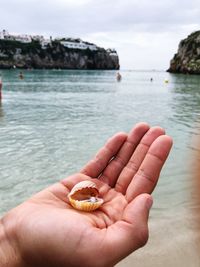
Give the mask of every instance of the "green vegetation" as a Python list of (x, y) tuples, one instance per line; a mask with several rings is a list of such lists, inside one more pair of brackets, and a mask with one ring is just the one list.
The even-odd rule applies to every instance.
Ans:
[(185, 73), (191, 73), (200, 74), (200, 31), (197, 31), (192, 33), (186, 38), (180, 42), (178, 52), (176, 53), (171, 61), (170, 67), (168, 71), (170, 72)]
[(193, 40), (200, 36), (200, 31), (196, 31), (192, 33), (187, 37), (187, 39), (188, 41)]
[(13, 58), (14, 54), (16, 54), (19, 49), (21, 51), (19, 52), (23, 55), (31, 53), (37, 53), (41, 51), (41, 46), (39, 42), (40, 41), (33, 41), (30, 43), (23, 43), (18, 41), (10, 40), (0, 40), (0, 52), (8, 56), (9, 59)]

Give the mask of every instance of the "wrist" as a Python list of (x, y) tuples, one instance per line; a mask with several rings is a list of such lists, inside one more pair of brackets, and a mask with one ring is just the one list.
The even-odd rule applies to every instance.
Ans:
[(9, 215), (4, 215), (6, 216), (1, 219), (0, 220), (0, 266), (3, 267), (19, 267), (24, 266), (21, 260), (21, 259), (19, 251), (15, 237), (15, 233), (14, 220), (13, 222)]

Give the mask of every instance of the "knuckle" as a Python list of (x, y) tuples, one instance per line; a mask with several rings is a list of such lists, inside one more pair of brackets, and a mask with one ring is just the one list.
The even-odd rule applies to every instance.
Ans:
[(138, 167), (136, 163), (134, 161), (130, 160), (127, 165), (127, 167), (126, 165), (127, 169), (129, 169), (135, 172), (135, 174), (138, 170)]
[(137, 174), (138, 176), (139, 177), (145, 179), (145, 180), (150, 182), (150, 183), (154, 185), (155, 184), (155, 180), (153, 176), (145, 171), (144, 169), (140, 169)]

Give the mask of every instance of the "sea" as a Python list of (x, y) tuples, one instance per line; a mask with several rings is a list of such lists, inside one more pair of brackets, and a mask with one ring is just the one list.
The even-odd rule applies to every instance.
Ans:
[(159, 182), (153, 194), (154, 202), (149, 221), (149, 242), (145, 247), (133, 253), (116, 266), (152, 267), (180, 267), (200, 267), (200, 256), (196, 249), (199, 239), (199, 233), (195, 223), (196, 209), (193, 179), (197, 164), (194, 159), (200, 151), (195, 142), (200, 138), (200, 76), (196, 75), (171, 74), (164, 71), (150, 70), (119, 70), (123, 78), (120, 82), (116, 80), (116, 71), (70, 70), (23, 70), (24, 79), (19, 78), (20, 70), (14, 69), (12, 70), (0, 70), (0, 75), (3, 81), (2, 100), (0, 108), (0, 215), (2, 216), (9, 210), (24, 201), (33, 194), (73, 173), (78, 172), (105, 142), (110, 137), (118, 131), (128, 132), (137, 122), (146, 122), (152, 126), (162, 126), (173, 139), (174, 144), (169, 157), (161, 173)]

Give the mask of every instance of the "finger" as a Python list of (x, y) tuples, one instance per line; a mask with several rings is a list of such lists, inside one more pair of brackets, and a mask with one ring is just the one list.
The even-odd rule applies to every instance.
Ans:
[(142, 193), (151, 193), (155, 187), (157, 183), (160, 173), (161, 170), (167, 158), (169, 153), (172, 146), (172, 141), (171, 137), (164, 135), (159, 137), (154, 141), (149, 150), (139, 169), (135, 175), (127, 189), (126, 196), (128, 201), (130, 201), (136, 197), (138, 195)]
[(112, 261), (111, 263), (115, 264), (128, 255), (137, 249), (145, 245), (148, 239), (148, 223), (149, 211), (152, 205), (153, 201), (151, 196), (147, 194), (144, 194), (137, 197), (134, 201), (130, 202), (124, 212), (122, 220), (117, 222), (109, 227), (108, 226), (105, 242), (106, 253), (110, 256)]
[(115, 156), (121, 147), (124, 143), (127, 137), (127, 134), (125, 133), (118, 133), (109, 139), (105, 145), (101, 148), (93, 159), (87, 163), (81, 171), (81, 173), (82, 173), (91, 177), (96, 178), (98, 177), (108, 164), (111, 159)]
[(129, 185), (144, 159), (151, 145), (155, 140), (157, 138), (161, 135), (165, 134), (165, 130), (160, 127), (153, 127), (149, 129), (149, 130), (144, 136), (134, 152), (126, 166), (125, 166), (118, 179), (116, 185), (116, 190), (124, 194), (125, 194), (126, 191)]
[(107, 183), (112, 187), (116, 185), (115, 184), (120, 174), (124, 167), (127, 163), (132, 155), (135, 149), (144, 135), (149, 129), (149, 125), (145, 123), (139, 123), (135, 125), (135, 126), (130, 132), (126, 141), (123, 145), (119, 151), (115, 156), (115, 157), (104, 170), (100, 178), (103, 181)]

